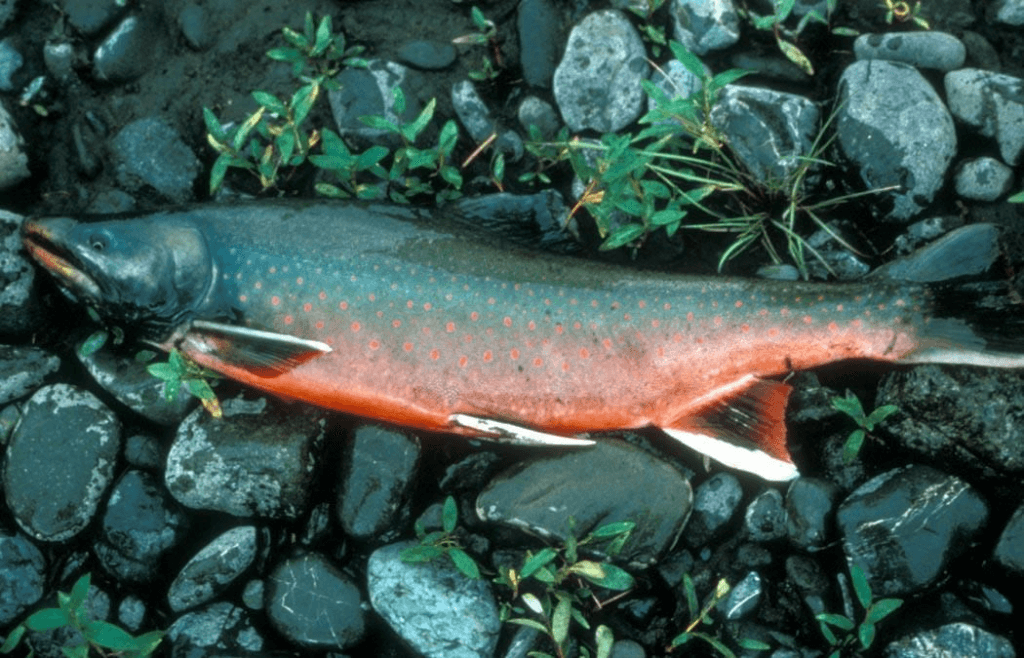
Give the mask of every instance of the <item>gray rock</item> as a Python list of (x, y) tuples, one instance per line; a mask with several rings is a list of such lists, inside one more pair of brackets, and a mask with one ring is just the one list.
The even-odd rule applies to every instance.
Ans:
[(810, 77), (806, 72), (793, 62), (781, 55), (771, 54), (759, 54), (752, 52), (737, 52), (729, 58), (733, 68), (745, 69), (766, 78), (787, 82), (806, 84)]
[(17, 423), (20, 418), (20, 410), (17, 404), (10, 404), (0, 408), (0, 446), (6, 447), (12, 432)]
[(23, 415), (8, 445), (3, 480), (7, 503), (18, 524), (31, 536), (42, 541), (63, 541), (75, 536), (89, 524), (113, 478), (114, 470), (121, 443), (121, 426), (114, 413), (89, 392), (64, 384), (55, 384), (38, 390), (23, 407)]
[(830, 481), (813, 478), (798, 478), (788, 488), (785, 501), (786, 505), (787, 534), (791, 543), (800, 549), (813, 551), (823, 549), (830, 540), (829, 531), (837, 497), (839, 493), (838, 488)]
[(646, 653), (642, 645), (632, 640), (618, 640), (613, 643), (610, 658), (646, 658)]
[(387, 623), (416, 653), (427, 658), (492, 658), (500, 629), (497, 604), (486, 580), (468, 579), (447, 560), (437, 560), (427, 563), (406, 563), (400, 559), (400, 551), (415, 544), (408, 542), (385, 546), (371, 554), (367, 567), (367, 586), (372, 607)]
[(40, 550), (27, 538), (19, 534), (9, 534), (0, 529), (0, 626), (7, 627), (41, 599), (45, 591), (46, 581), (46, 560)]
[[(369, 127), (358, 119), (364, 116), (379, 115), (396, 124), (407, 123), (415, 119), (422, 109), (414, 91), (416, 84), (413, 73), (410, 69), (397, 63), (374, 59), (368, 61), (366, 69), (347, 67), (336, 76), (335, 81), (341, 85), (341, 89), (328, 91), (328, 99), (339, 134), (343, 137), (355, 137), (367, 143), (382, 143), (395, 147), (400, 144), (400, 139), (390, 131)], [(404, 113), (396, 112), (393, 93), (394, 88), (401, 88), (406, 102)]]
[(952, 119), (935, 90), (915, 69), (907, 65), (876, 60), (854, 62), (843, 73), (840, 84), (841, 103), (837, 125), (838, 141), (843, 152), (859, 169), (861, 178), (869, 189), (899, 186), (896, 190), (877, 195), (881, 199), (891, 199), (893, 207), (888, 217), (895, 220), (906, 220), (921, 211), (943, 185), (947, 169), (956, 149), (956, 136)]
[(44, 63), (48, 72), (58, 81), (65, 82), (74, 79), (75, 48), (68, 42), (48, 42), (44, 45), (43, 52)]
[(769, 188), (788, 187), (789, 180), (803, 164), (800, 157), (809, 155), (818, 129), (819, 111), (817, 104), (801, 96), (762, 88), (728, 85), (721, 92), (711, 114), (711, 121), (723, 131), (732, 150), (750, 173)]
[(206, 50), (215, 43), (216, 36), (211, 27), (210, 15), (202, 5), (190, 2), (182, 8), (178, 16), (178, 24), (187, 44), (193, 49), (199, 51)]
[(160, 41), (160, 33), (155, 24), (140, 16), (128, 16), (115, 28), (97, 48), (93, 57), (93, 69), (96, 76), (101, 80), (114, 83), (122, 83), (134, 80), (145, 74), (157, 59)]
[(900, 255), (906, 255), (924, 244), (942, 236), (951, 231), (964, 225), (963, 219), (954, 215), (941, 215), (924, 219), (909, 225), (904, 233), (897, 237), (894, 243)]
[(732, 587), (722, 605), (722, 612), (727, 620), (733, 621), (741, 619), (747, 616), (756, 609), (763, 592), (762, 579), (758, 573), (752, 571)]
[(937, 656), (983, 656), (987, 658), (1014, 658), (1016, 654), (1010, 641), (1002, 636), (995, 635), (973, 625), (965, 623), (953, 623), (908, 635), (887, 645), (884, 652), (885, 658), (933, 658)]
[(1024, 25), (1024, 2), (1021, 0), (1000, 0), (994, 3), (995, 9), (995, 18), (997, 22), (1012, 26), (1019, 26)]
[[(689, 516), (693, 501), (693, 495), (688, 481), (669, 464), (633, 446), (613, 440), (603, 440), (591, 448), (527, 462), (514, 467), (495, 478), (477, 498), (476, 509), (481, 519), (523, 529), (533, 534), (560, 541), (567, 537), (569, 518), (574, 519), (576, 536), (581, 536), (605, 524), (622, 521), (635, 521), (637, 525), (621, 554), (622, 558), (639, 565), (652, 565), (675, 541)], [(640, 488), (658, 491), (657, 497), (635, 496)]]
[(674, 38), (691, 52), (699, 56), (714, 50), (726, 48), (737, 42), (740, 36), (739, 17), (732, 0), (672, 0), (670, 11)]
[(17, 6), (17, 0), (0, 0), (0, 29), (5, 28), (15, 14)]
[(292, 642), (307, 649), (342, 650), (358, 642), (363, 636), (365, 624), (359, 588), (344, 574), (325, 558), (317, 554), (309, 554), (282, 562), (273, 569), (266, 582), (266, 613), (273, 626)]
[(559, 48), (564, 36), (561, 17), (557, 4), (549, 0), (523, 0), (518, 6), (517, 27), (520, 44), (520, 64), (522, 68), (524, 80), (530, 85), (545, 89), (550, 87), (559, 56)]
[(5, 405), (28, 394), (40, 386), (46, 377), (56, 371), (60, 366), (60, 358), (37, 347), (0, 345), (0, 405)]
[(974, 489), (963, 481), (926, 466), (910, 465), (884, 473), (868, 481), (848, 496), (839, 507), (837, 518), (848, 562), (863, 569), (875, 597), (907, 595), (934, 584), (955, 558), (965, 551), (976, 534), (985, 524), (988, 516), (987, 506)]
[(889, 262), (873, 271), (870, 277), (913, 282), (935, 282), (979, 275), (988, 271), (1000, 256), (999, 231), (994, 224), (978, 223), (959, 228), (906, 256)]
[(719, 472), (698, 486), (695, 492), (692, 515), (684, 531), (684, 538), (687, 544), (696, 548), (704, 545), (717, 536), (737, 512), (743, 493), (739, 480), (732, 474), (725, 472)]
[(81, 32), (86, 36), (94, 36), (124, 14), (127, 3), (116, 0), (63, 0), (64, 11), (70, 24), (77, 30)]
[(104, 514), (98, 538), (93, 548), (94, 552), (106, 571), (120, 580), (142, 583), (150, 582), (161, 576), (162, 561), (176, 549), (188, 530), (188, 519), (184, 512), (160, 484), (156, 476), (143, 471), (129, 470), (124, 473), (113, 489)]
[(965, 45), (953, 35), (940, 32), (926, 31), (928, 32), (900, 32), (884, 34), (862, 34), (854, 41), (854, 52), (858, 60), (878, 59), (905, 63), (918, 68), (928, 68), (949, 71), (962, 67), (966, 57)]
[(245, 606), (252, 610), (262, 610), (264, 607), (265, 591), (264, 581), (255, 579), (247, 582), (242, 592), (241, 599)]
[(212, 656), (250, 655), (263, 649), (264, 639), (252, 622), (250, 614), (246, 609), (234, 606), (226, 602), (218, 602), (181, 616), (168, 628), (164, 642), (171, 658), (184, 658)]
[(0, 190), (5, 190), (14, 186), (29, 177), (30, 173), (27, 167), (28, 159), (23, 151), (24, 141), (18, 132), (12, 118), (2, 103), (0, 103)]
[(947, 73), (944, 82), (949, 109), (955, 117), (976, 129), (984, 137), (995, 137), (1003, 161), (1011, 165), (1016, 165), (1024, 148), (1024, 81), (1019, 78), (977, 69), (966, 68)]
[(143, 118), (128, 124), (111, 141), (113, 155), (117, 165), (117, 181), (128, 190), (140, 190), (147, 185), (174, 202), (184, 202), (193, 198), (193, 185), (201, 169), (201, 164), (192, 151), (184, 142), (176, 130), (159, 118)]
[(520, 104), (517, 115), (520, 124), (526, 131), (532, 124), (538, 128), (542, 139), (549, 139), (555, 136), (562, 124), (554, 108), (547, 102), (535, 96), (528, 96)]
[[(24, 217), (0, 209), (0, 340), (24, 336), (35, 330), (42, 315), (38, 295), (34, 294), (35, 270), (23, 252), (20, 228)], [(0, 106), (0, 116), (4, 112)]]
[(757, 542), (766, 542), (775, 540), (786, 536), (787, 528), (787, 519), (782, 495), (777, 489), (767, 489), (753, 499), (746, 509), (744, 519), (744, 525), (747, 537), (751, 540)]
[(211, 601), (233, 583), (235, 579), (251, 566), (256, 556), (256, 528), (250, 524), (230, 529), (215, 538), (188, 561), (171, 584), (167, 596), (170, 609), (176, 613)]
[(1013, 182), (1013, 170), (994, 158), (988, 157), (980, 157), (965, 161), (959, 166), (955, 176), (955, 186), (957, 194), (967, 199), (983, 201), (995, 201), (1009, 191)]
[(13, 77), (21, 67), (24, 61), (22, 55), (11, 42), (9, 38), (0, 40), (0, 91), (13, 92), (15, 88)]
[(117, 611), (117, 618), (119, 623), (124, 629), (134, 633), (138, 633), (146, 617), (146, 603), (134, 594), (130, 594), (120, 601)]
[(447, 68), (455, 61), (457, 54), (453, 45), (449, 43), (424, 40), (413, 40), (400, 47), (397, 54), (399, 60), (412, 67), (427, 70), (441, 70)]
[(221, 511), (238, 516), (295, 519), (305, 512), (309, 499), (318, 450), (323, 438), (323, 422), (318, 418), (300, 414), (264, 414), (265, 399), (256, 404), (235, 400), (223, 401), (224, 419), (212, 419), (204, 409), (198, 407), (181, 425), (169, 450), (164, 480), (173, 496), (188, 507)]
[(164, 391), (165, 383), (147, 372), (147, 364), (109, 349), (102, 349), (83, 356), (80, 347), (74, 352), (96, 383), (120, 402), (139, 414), (155, 423), (166, 426), (174, 426), (181, 422), (199, 402), (189, 394), (187, 384), (180, 383), (174, 401), (168, 401)]
[(1018, 577), (1024, 576), (1024, 505), (1018, 507), (1001, 533), (993, 554), (994, 560), (1008, 573)]
[(128, 438), (125, 443), (124, 456), (127, 463), (132, 466), (153, 472), (157, 472), (163, 465), (163, 453), (159, 441), (153, 436), (138, 434)]
[(339, 520), (346, 533), (358, 539), (375, 539), (381, 544), (392, 538), (387, 532), (395, 523), (396, 515), (402, 510), (412, 487), (421, 453), (419, 438), (371, 425), (361, 425), (355, 431), (352, 440), (348, 443), (337, 494), (336, 508)]
[(592, 13), (574, 27), (570, 34), (563, 57), (554, 74), (553, 91), (556, 102), (564, 120), (572, 132), (590, 129), (602, 132), (617, 131), (637, 119), (642, 111), (644, 96), (641, 83), (648, 75), (649, 68), (643, 43), (634, 27), (620, 11), (605, 10)]
[(829, 594), (829, 584), (824, 572), (818, 562), (811, 558), (800, 554), (790, 555), (786, 560), (785, 565), (787, 580), (796, 586), (811, 614), (817, 615), (827, 611), (825, 601)]
[[(650, 80), (670, 99), (681, 98), (685, 99), (702, 90), (703, 86), (703, 80), (692, 73), (679, 60), (671, 59), (662, 68), (653, 70)], [(658, 106), (652, 97), (647, 98), (647, 111), (652, 111)]]
[(460, 121), (474, 140), (479, 143), (486, 141), (494, 133), (498, 133), (494, 146), (513, 162), (518, 161), (524, 153), (524, 146), (520, 137), (513, 131), (505, 129), (498, 124), (476, 91), (474, 84), (468, 80), (463, 80), (452, 85), (452, 101), (454, 109)]

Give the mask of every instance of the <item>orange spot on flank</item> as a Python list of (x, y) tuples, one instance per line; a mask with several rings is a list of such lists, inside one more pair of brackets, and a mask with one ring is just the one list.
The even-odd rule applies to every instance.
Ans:
[(306, 312), (310, 312), (312, 308), (312, 304), (307, 302), (303, 306), (303, 310)]
[(294, 323), (294, 319), (292, 315), (286, 315), (284, 318), (284, 322), (286, 325), (290, 325)]
[(371, 350), (375, 350), (379, 349), (380, 345), (379, 341), (375, 339), (372, 339), (368, 344), (368, 345)]
[(440, 354), (439, 350), (435, 348), (430, 351), (430, 356), (431, 360), (438, 360), (440, 356)]
[(271, 301), (272, 306), (276, 306), (280, 305), (281, 301), (280, 297), (275, 295), (276, 296), (272, 296)]
[(488, 350), (484, 352), (483, 357), (483, 361), (486, 362), (491, 362), (493, 359), (493, 353), (489, 350)]
[(410, 342), (407, 342), (403, 343), (403, 350), (406, 352), (411, 352), (413, 349), (413, 344)]
[(352, 323), (350, 327), (353, 333), (358, 332), (360, 331), (361, 327), (360, 323), (357, 321)]
[(450, 322), (446, 323), (446, 331), (449, 333), (453, 333), (455, 330), (455, 326), (454, 322)]
[(458, 362), (459, 366), (465, 368), (468, 363), (468, 357), (466, 356), (461, 356)]
[(519, 350), (514, 348), (510, 351), (510, 357), (512, 360), (516, 360), (519, 358), (520, 354)]

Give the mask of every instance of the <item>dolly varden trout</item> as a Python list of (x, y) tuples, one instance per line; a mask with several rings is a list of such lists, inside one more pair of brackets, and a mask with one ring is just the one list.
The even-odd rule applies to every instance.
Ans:
[(770, 378), (851, 358), (900, 363), (940, 363), (1022, 368), (1023, 356), (996, 350), (966, 323), (946, 316), (928, 289), (895, 283), (819, 284), (704, 278), (648, 272), (510, 248), (446, 220), (441, 209), (428, 218), (405, 208), (310, 202), (206, 207), (89, 223), (66, 218), (36, 219), (24, 224), (24, 246), (68, 294), (163, 349), (177, 348), (201, 365), (262, 390), (328, 408), (422, 430), (468, 435), (505, 434), (565, 444), (589, 432), (653, 426), (720, 461), (778, 481), (798, 475), (786, 448), (784, 416), (790, 386)]

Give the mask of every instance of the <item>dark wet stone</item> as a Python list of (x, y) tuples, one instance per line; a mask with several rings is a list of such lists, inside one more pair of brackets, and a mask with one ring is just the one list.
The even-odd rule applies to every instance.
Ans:
[(576, 222), (570, 221), (567, 229), (565, 219), (569, 214), (569, 210), (559, 192), (555, 190), (546, 190), (535, 194), (521, 195), (501, 193), (461, 199), (454, 203), (460, 220), (477, 228), (491, 231), (512, 242), (533, 248), (541, 248), (562, 253), (574, 253), (579, 251), (579, 243), (575, 240)]
[(45, 378), (60, 367), (60, 358), (42, 349), (29, 346), (16, 346), (0, 345), (0, 405), (4, 405), (27, 395), (40, 386)]
[(178, 425), (199, 402), (188, 393), (187, 385), (180, 383), (177, 395), (173, 401), (168, 401), (164, 392), (164, 381), (152, 376), (147, 369), (147, 364), (108, 349), (101, 349), (84, 357), (78, 348), (75, 354), (97, 383), (120, 402), (142, 416), (157, 424), (171, 426)]
[[(13, 187), (30, 176), (28, 168), (28, 158), (24, 150), (25, 142), (18, 130), (12, 117), (0, 101), (0, 190), (5, 190)], [(20, 217), (4, 210), (0, 215), (4, 223), (11, 223), (11, 219), (20, 224)], [(3, 248), (6, 249), (14, 247), (5, 241)], [(4, 228), (0, 236), (4, 235), (8, 229)]]
[(987, 223), (975, 223), (952, 231), (944, 236), (904, 257), (892, 261), (878, 268), (871, 274), (872, 278), (885, 278), (893, 280), (915, 282), (936, 282), (980, 275), (988, 271), (1000, 256), (999, 231), (995, 225)]
[(224, 419), (212, 419), (204, 409), (198, 408), (180, 426), (167, 457), (165, 479), (168, 489), (177, 500), (188, 507), (221, 511), (241, 517), (253, 516), (294, 519), (302, 515), (307, 507), (316, 464), (318, 449), (323, 439), (323, 422), (317, 417), (295, 413), (264, 413), (265, 399), (250, 402), (236, 399), (223, 401)]
[(1024, 148), (1024, 97), (1021, 92), (1024, 80), (1017, 77), (971, 68), (964, 68), (947, 73), (944, 82), (950, 112), (973, 128), (983, 137), (996, 138), (1002, 161), (1010, 165), (1017, 165)]
[(501, 457), (494, 452), (484, 451), (478, 451), (470, 454), (461, 460), (448, 466), (438, 484), (440, 490), (447, 493), (473, 491), (480, 491), (500, 467)]
[(111, 492), (94, 552), (106, 571), (121, 580), (137, 582), (149, 582), (163, 575), (161, 570), (163, 562), (180, 543), (188, 529), (188, 519), (184, 512), (160, 484), (156, 476), (143, 471), (129, 470), (124, 473)]
[(87, 36), (94, 36), (104, 28), (110, 25), (120, 16), (124, 14), (127, 3), (116, 0), (64, 0), (63, 8), (69, 22), (73, 27)]
[(699, 547), (705, 545), (718, 535), (733, 517), (738, 509), (743, 493), (739, 480), (733, 474), (722, 472), (715, 475), (697, 487), (694, 496), (693, 513), (685, 528), (683, 537), (690, 547)]
[(787, 526), (787, 518), (782, 495), (777, 489), (768, 489), (763, 492), (753, 499), (746, 509), (744, 523), (747, 537), (756, 542), (766, 542), (775, 540), (786, 536)]
[(561, 126), (561, 120), (553, 107), (545, 101), (535, 96), (527, 96), (520, 105), (517, 114), (518, 121), (528, 135), (531, 126), (535, 126), (540, 132), (541, 139), (553, 139)]
[(933, 658), (937, 656), (975, 656), (989, 658), (1013, 658), (1016, 654), (1009, 640), (972, 625), (964, 623), (952, 623), (935, 629), (919, 632), (909, 635), (887, 645), (884, 652), (885, 658)]
[(632, 640), (618, 640), (613, 643), (610, 658), (646, 658), (646, 653), (642, 645)]
[(1024, 443), (1020, 439), (1024, 426), (1024, 393), (1021, 373), (991, 369), (949, 368), (930, 365), (888, 373), (880, 384), (875, 405), (894, 404), (899, 408), (879, 426), (887, 435), (891, 435), (901, 448), (919, 455), (921, 459), (954, 472), (970, 473), (988, 478), (996, 476), (1018, 477), (1024, 470)]
[[(334, 79), (340, 85), (340, 89), (328, 92), (329, 103), (339, 134), (343, 137), (356, 137), (366, 144), (384, 144), (395, 149), (401, 142), (397, 136), (383, 129), (371, 128), (358, 119), (364, 116), (379, 115), (395, 123), (407, 123), (413, 121), (423, 109), (414, 92), (419, 83), (410, 69), (397, 63), (380, 60), (369, 60), (367, 68), (346, 67)], [(392, 89), (401, 87), (406, 101), (405, 112), (396, 114)]]
[(812, 558), (801, 555), (791, 555), (786, 559), (785, 568), (788, 580), (796, 586), (811, 614), (815, 615), (826, 612), (825, 598), (829, 590), (828, 580), (821, 566)]
[(40, 550), (26, 537), (20, 534), (9, 534), (0, 530), (0, 626), (5, 627), (17, 620), (24, 613), (41, 599), (45, 591), (46, 581), (46, 561)]
[(545, 89), (550, 87), (560, 52), (560, 46), (564, 42), (561, 17), (558, 5), (550, 0), (523, 0), (518, 7), (517, 27), (520, 44), (520, 64), (522, 68), (523, 77), (527, 84)]
[(128, 190), (138, 190), (150, 187), (173, 202), (184, 202), (193, 198), (193, 184), (201, 170), (201, 164), (187, 144), (183, 141), (179, 133), (162, 119), (149, 117), (137, 120), (125, 126), (111, 141), (111, 149), (116, 162), (118, 182)]
[(472, 138), (478, 143), (482, 143), (490, 138), (492, 134), (497, 134), (493, 146), (512, 162), (520, 160), (524, 153), (524, 145), (518, 134), (497, 124), (490, 110), (477, 92), (475, 84), (467, 79), (453, 84), (451, 95), (453, 107), (460, 121)]
[(829, 540), (829, 531), (831, 519), (839, 492), (838, 488), (833, 482), (812, 478), (799, 478), (790, 485), (786, 495), (787, 534), (792, 544), (804, 550), (815, 550), (823, 548)]
[(73, 79), (74, 74), (75, 54), (74, 47), (68, 42), (47, 42), (44, 47), (43, 52), (44, 64), (51, 75), (59, 81), (66, 82)]
[(397, 54), (398, 59), (404, 63), (415, 68), (426, 70), (442, 70), (454, 63), (457, 54), (453, 45), (449, 43), (423, 40), (416, 40), (407, 43), (400, 47)]
[(762, 579), (758, 573), (752, 571), (732, 587), (720, 608), (726, 619), (732, 621), (741, 619), (749, 615), (757, 606), (763, 593)]
[(96, 76), (101, 80), (114, 83), (121, 83), (131, 81), (143, 75), (154, 63), (161, 39), (160, 31), (154, 23), (144, 17), (132, 15), (126, 18), (115, 28), (97, 48), (93, 57), (93, 69)]
[(241, 596), (241, 600), (246, 607), (253, 610), (260, 610), (264, 609), (265, 593), (264, 581), (255, 579), (246, 583)]
[(965, 45), (953, 35), (934, 31), (906, 32), (883, 34), (862, 34), (854, 41), (854, 53), (858, 60), (876, 59), (901, 62), (920, 68), (929, 68), (948, 71), (962, 67), (966, 57)]
[(907, 595), (931, 585), (968, 546), (977, 532), (985, 525), (988, 515), (987, 505), (970, 486), (963, 481), (926, 466), (910, 465), (884, 473), (865, 483), (842, 502), (837, 513), (837, 523), (841, 532), (848, 561), (862, 568), (876, 597)]
[(6, 27), (7, 25), (14, 16), (16, 12), (17, 4), (17, 0), (2, 0), (0, 3), (0, 29)]
[(736, 43), (740, 36), (739, 17), (732, 0), (718, 0), (714, 3), (703, 0), (672, 0), (670, 10), (674, 38), (695, 54), (703, 55), (712, 50), (723, 49)]
[(92, 394), (65, 384), (56, 384), (39, 389), (23, 407), (23, 414), (8, 446), (3, 481), (8, 506), (19, 525), (34, 538), (44, 541), (63, 541), (76, 535), (89, 524), (107, 488), (111, 483), (121, 443), (121, 426), (115, 415)]
[(371, 425), (362, 425), (355, 430), (352, 441), (348, 443), (336, 504), (339, 521), (347, 534), (360, 539), (377, 539), (381, 544), (394, 537), (387, 531), (395, 524), (396, 514), (403, 510), (414, 480), (421, 453), (420, 442), (417, 437)]
[(184, 566), (170, 586), (168, 593), (168, 602), (172, 611), (177, 613), (212, 600), (233, 583), (235, 579), (252, 565), (256, 554), (256, 528), (250, 525), (235, 527), (221, 534), (204, 547)]
[(964, 225), (964, 221), (961, 217), (953, 215), (939, 215), (920, 220), (906, 227), (906, 231), (895, 239), (897, 253), (905, 255), (931, 241), (941, 237), (951, 231)]
[(497, 643), (500, 626), (497, 606), (487, 581), (470, 579), (456, 569), (450, 560), (437, 560), (427, 563), (405, 563), (398, 557), (403, 549), (414, 545), (412, 541), (382, 547), (371, 555), (367, 567), (367, 585), (372, 608), (420, 655), (430, 658), (491, 658)]
[[(64, 625), (47, 631), (31, 632), (27, 633), (25, 642), (39, 658), (65, 658), (67, 654), (63, 651), (67, 647), (85, 645), (85, 640), (80, 632), (71, 625)], [(110, 621), (112, 605), (110, 595), (94, 583), (91, 583), (86, 599), (86, 608), (91, 619)], [(46, 607), (57, 607), (56, 595), (52, 595), (46, 599)], [(63, 591), (68, 591), (73, 583), (78, 577), (79, 573), (73, 579), (69, 580), (66, 587), (62, 587)]]
[(358, 642), (363, 636), (365, 624), (360, 592), (357, 586), (336, 567), (318, 554), (309, 554), (304, 556), (287, 560), (275, 567), (268, 578), (266, 587), (267, 615), (274, 627), (292, 642), (307, 649), (342, 650)]
[(178, 21), (183, 36), (190, 47), (195, 50), (200, 51), (207, 49), (215, 42), (216, 36), (211, 28), (210, 17), (202, 5), (194, 3), (189, 3), (179, 12)]
[[(693, 494), (688, 481), (670, 465), (654, 456), (630, 445), (615, 440), (602, 440), (593, 447), (518, 464), (495, 478), (477, 498), (476, 507), (480, 519), (523, 529), (533, 534), (559, 541), (566, 537), (570, 517), (575, 520), (575, 533), (580, 536), (605, 524), (622, 521), (632, 521), (637, 524), (620, 557), (636, 564), (651, 565), (673, 544), (685, 524), (693, 503)], [(658, 491), (658, 496), (638, 496), (637, 491)]]
[(1016, 510), (1003, 530), (993, 553), (993, 557), (997, 563), (1009, 573), (1018, 577), (1024, 576), (1024, 504)]
[(258, 629), (253, 626), (250, 614), (246, 609), (234, 606), (226, 602), (218, 602), (181, 616), (168, 628), (164, 643), (170, 651), (171, 658), (201, 658), (216, 656), (227, 656), (250, 655), (263, 649), (264, 640)]
[[(34, 295), (33, 285), (35, 278), (35, 270), (27, 258), (23, 255), (20, 232), (23, 217), (0, 209), (0, 339), (22, 336), (31, 332), (35, 327), (40, 314), (38, 298)], [(3, 155), (10, 156), (11, 143), (4, 143), (3, 135), (6, 114), (0, 106), (0, 189), (6, 173), (4, 169)]]
[(957, 589), (959, 594), (973, 609), (978, 610), (984, 614), (993, 614), (1008, 617), (1013, 615), (1014, 607), (1010, 600), (996, 588), (974, 580), (967, 580), (959, 582)]
[(756, 570), (769, 566), (772, 562), (772, 552), (762, 544), (747, 542), (740, 545), (736, 550), (734, 564), (737, 568), (752, 569)]
[(159, 441), (154, 437), (146, 435), (132, 435), (125, 443), (124, 456), (129, 465), (145, 470), (156, 472), (163, 466), (163, 453)]
[(20, 410), (18, 406), (14, 404), (10, 404), (0, 409), (0, 446), (6, 446), (13, 430), (21, 416)]
[(670, 554), (658, 562), (657, 569), (659, 574), (668, 586), (672, 588), (679, 586), (682, 582), (684, 575), (692, 573), (694, 568), (694, 557), (688, 550), (682, 550)]

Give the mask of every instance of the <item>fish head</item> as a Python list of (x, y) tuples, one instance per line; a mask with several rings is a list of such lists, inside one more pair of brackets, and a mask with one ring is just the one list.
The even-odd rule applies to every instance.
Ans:
[(114, 323), (137, 328), (148, 338), (160, 338), (171, 332), (202, 305), (214, 283), (215, 265), (202, 231), (194, 224), (180, 217), (176, 218), (155, 217), (88, 222), (62, 217), (27, 220), (23, 227), (23, 244), (28, 252), (57, 282), (64, 293), (74, 301), (91, 306), (105, 319)]

